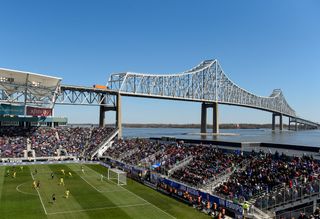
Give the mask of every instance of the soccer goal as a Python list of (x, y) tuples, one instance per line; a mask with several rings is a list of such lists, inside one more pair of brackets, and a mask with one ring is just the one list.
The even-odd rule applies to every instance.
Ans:
[(123, 171), (118, 169), (113, 168), (109, 168), (108, 170), (108, 174), (107, 176), (108, 180), (114, 181), (118, 184), (116, 185), (127, 185), (127, 177), (126, 172)]

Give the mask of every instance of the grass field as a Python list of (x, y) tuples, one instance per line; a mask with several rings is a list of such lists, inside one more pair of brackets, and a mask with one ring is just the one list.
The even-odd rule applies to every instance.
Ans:
[[(83, 165), (85, 171), (82, 174), (80, 164), (60, 164), (58, 165), (36, 165), (24, 166), (23, 170), (16, 166), (16, 178), (13, 178), (11, 174), (13, 167), (0, 167), (0, 218), (69, 218), (111, 218), (115, 219), (120, 218), (150, 218), (155, 219), (166, 218), (170, 219), (175, 218), (207, 218), (209, 217), (184, 204), (134, 181), (128, 178), (126, 186), (118, 186), (113, 182), (105, 179), (102, 182), (99, 175), (106, 174), (107, 170), (105, 167), (98, 165)], [(59, 178), (62, 176), (61, 169), (64, 169), (66, 173), (64, 177), (65, 186), (59, 185)], [(33, 179), (40, 180), (40, 188), (35, 190), (32, 186)], [(68, 199), (64, 197), (66, 189), (70, 189), (70, 195)], [(56, 194), (56, 199), (55, 203), (52, 202), (52, 194)], [(53, 180), (50, 175), (53, 171), (55, 175)], [(8, 168), (10, 171), (10, 176), (6, 176)], [(69, 170), (72, 173), (72, 177), (68, 176)], [(38, 174), (32, 174), (36, 168)]]

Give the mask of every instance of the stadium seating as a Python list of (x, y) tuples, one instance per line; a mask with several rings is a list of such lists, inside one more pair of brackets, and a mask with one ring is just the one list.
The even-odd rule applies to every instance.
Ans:
[(108, 135), (114, 129), (106, 127), (101, 128), (99, 127), (60, 127), (56, 128), (42, 127), (33, 127), (29, 128), (21, 127), (0, 127), (0, 158), (17, 158), (25, 156), (23, 152), (27, 147), (27, 142), (29, 141), (31, 145), (31, 149), (35, 150), (36, 157), (44, 157), (57, 156), (57, 150), (62, 149), (66, 150), (67, 154), (71, 156), (80, 156), (85, 155), (82, 153), (90, 154)]

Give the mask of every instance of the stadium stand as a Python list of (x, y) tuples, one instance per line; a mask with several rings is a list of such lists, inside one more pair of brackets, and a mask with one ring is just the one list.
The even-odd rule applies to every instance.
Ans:
[[(261, 151), (255, 152), (239, 153), (239, 151), (219, 148), (212, 145), (192, 144), (181, 142), (167, 142), (136, 138), (116, 141), (113, 146), (107, 149), (104, 155), (111, 158), (136, 167), (141, 167), (148, 171), (156, 172), (175, 182), (179, 182), (196, 189), (202, 189), (210, 182), (215, 180), (227, 171), (231, 174), (225, 181), (220, 183), (208, 192), (236, 203), (250, 203), (264, 210), (268, 210), (277, 203), (281, 203), (293, 199), (297, 200), (307, 194), (320, 193), (320, 170), (319, 161), (310, 156), (289, 156), (277, 153), (272, 154)], [(0, 127), (0, 158), (18, 158), (24, 156), (24, 151), (29, 144), (37, 157), (46, 157), (57, 156), (58, 150), (65, 150), (67, 154), (78, 157), (82, 157), (95, 151), (98, 147), (113, 130), (112, 128), (86, 127), (58, 127), (54, 128), (44, 127)], [(197, 196), (180, 191), (161, 182), (157, 182), (156, 187), (166, 193), (178, 197), (198, 209), (214, 216), (221, 214), (221, 209), (214, 209), (213, 203), (207, 203), (207, 201), (198, 200)], [(151, 181), (149, 172), (144, 174), (139, 173), (139, 177)], [(318, 211), (311, 214), (313, 218), (320, 218)], [(307, 218), (302, 213), (298, 218)]]
[(68, 155), (77, 157), (89, 154), (104, 140), (113, 129), (106, 127), (60, 127), (55, 128), (45, 127), (31, 127), (27, 128), (23, 127), (0, 127), (0, 158), (20, 158), (24, 156), (24, 151), (27, 147), (27, 142), (30, 141), (31, 149), (36, 151), (35, 152), (36, 157), (46, 157), (57, 156), (58, 149), (65, 150)]

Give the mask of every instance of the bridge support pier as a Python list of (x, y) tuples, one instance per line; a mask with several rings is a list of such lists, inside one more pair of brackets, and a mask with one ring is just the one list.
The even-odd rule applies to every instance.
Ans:
[(201, 106), (201, 133), (207, 133), (207, 108), (212, 108), (213, 110), (213, 124), (212, 131), (214, 134), (218, 134), (219, 132), (218, 112), (218, 103), (207, 103), (203, 102)]
[(118, 92), (116, 99), (116, 126), (119, 130), (118, 134), (118, 138), (119, 140), (122, 136), (122, 123), (121, 106), (121, 96)]
[(218, 113), (218, 103), (213, 103), (213, 107), (212, 105), (213, 111), (213, 133), (218, 134), (219, 132), (219, 128)]
[(274, 113), (272, 115), (272, 131), (275, 131), (275, 117), (276, 117)]
[(272, 116), (272, 131), (275, 131), (276, 127), (276, 117), (279, 116), (279, 130), (282, 131), (283, 129), (283, 115), (281, 114), (273, 113)]
[(289, 117), (288, 126), (288, 130), (291, 130), (291, 117)]
[(105, 95), (103, 95), (101, 96), (101, 100), (102, 102), (100, 103), (104, 105), (102, 105), (100, 105), (99, 110), (99, 127), (104, 127), (105, 125), (105, 113), (106, 111), (105, 106), (103, 106), (106, 104)]
[(207, 108), (206, 103), (203, 102), (201, 106), (201, 133), (207, 133)]
[(122, 137), (122, 127), (121, 102), (121, 98), (120, 94), (117, 94), (116, 99), (116, 106), (106, 106), (106, 96), (104, 95), (101, 96), (100, 100), (101, 102), (99, 108), (99, 127), (104, 127), (105, 125), (105, 113), (109, 111), (115, 111), (116, 113), (116, 122), (115, 126), (119, 129), (118, 135), (118, 139)]

